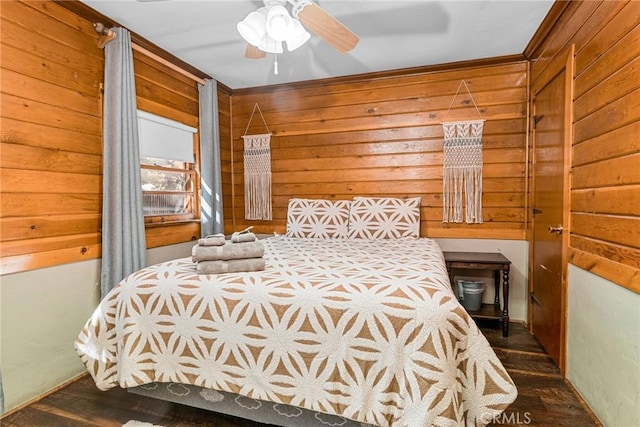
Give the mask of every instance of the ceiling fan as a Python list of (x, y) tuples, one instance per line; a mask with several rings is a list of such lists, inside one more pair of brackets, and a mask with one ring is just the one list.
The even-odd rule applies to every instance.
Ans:
[[(237, 30), (247, 42), (245, 57), (254, 59), (263, 58), (268, 53), (278, 54), (284, 52), (283, 45), (286, 45), (288, 51), (292, 51), (303, 45), (311, 36), (306, 30), (307, 29), (314, 33), (341, 53), (346, 53), (355, 47), (360, 40), (355, 34), (326, 11), (311, 0), (263, 0), (264, 6), (250, 13), (241, 21), (237, 25)], [(288, 2), (291, 6), (291, 14), (285, 6)]]

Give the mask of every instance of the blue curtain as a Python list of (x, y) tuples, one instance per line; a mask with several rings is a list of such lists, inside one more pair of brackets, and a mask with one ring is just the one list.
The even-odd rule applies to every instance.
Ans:
[(128, 275), (146, 266), (146, 244), (143, 212), (137, 120), (136, 94), (130, 33), (124, 28), (114, 28), (117, 37), (105, 46), (104, 106), (103, 123), (103, 192), (101, 288), (103, 297), (118, 283)]
[(223, 224), (221, 171), (220, 164), (220, 146), (217, 89), (217, 81), (207, 78), (204, 85), (198, 84), (199, 93), (200, 145), (201, 198), (201, 237), (224, 232)]

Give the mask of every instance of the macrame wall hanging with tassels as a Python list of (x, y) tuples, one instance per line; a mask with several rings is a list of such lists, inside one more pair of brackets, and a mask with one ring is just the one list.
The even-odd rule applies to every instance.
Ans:
[[(482, 206), (482, 171), (483, 167), (482, 144), (482, 138), (484, 121), (469, 89), (466, 82), (462, 79), (442, 123), (444, 133), (443, 190), (443, 223), (463, 223), (463, 192), (465, 196), (464, 200), (465, 218), (466, 223), (483, 223)], [(472, 120), (447, 122), (446, 119), (462, 86), (464, 85), (480, 119)]]
[[(245, 133), (242, 137), (244, 141), (244, 167), (245, 219), (250, 220), (272, 220), (271, 173), (271, 157), (270, 144), (271, 134), (257, 102), (254, 107), (248, 124)], [(267, 132), (264, 134), (246, 135), (254, 115), (256, 108), (259, 112)]]

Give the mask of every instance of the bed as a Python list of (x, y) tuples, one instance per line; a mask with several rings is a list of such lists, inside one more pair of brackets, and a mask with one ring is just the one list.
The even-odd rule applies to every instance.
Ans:
[(276, 236), (263, 240), (266, 269), (260, 272), (211, 275), (198, 275), (190, 258), (179, 259), (147, 267), (126, 278), (105, 297), (74, 342), (77, 352), (100, 389), (141, 387), (154, 388), (161, 384), (176, 384), (211, 391), (210, 396), (225, 392), (260, 402), (268, 402), (377, 426), (483, 425), (500, 413), (517, 397), (515, 386), (481, 332), (457, 300), (450, 285), (442, 253), (436, 242), (429, 238), (369, 239), (331, 239)]
[(516, 399), (517, 389), (488, 343), (453, 293), (440, 247), (433, 239), (420, 238), (420, 199), (356, 197), (352, 200), (291, 199), (287, 208), (287, 235), (264, 238), (264, 271), (210, 275), (198, 273), (192, 258), (177, 259), (148, 267), (129, 275), (107, 294), (79, 334), (74, 346), (99, 389), (105, 390), (118, 386), (139, 393), (280, 426), (399, 426), (406, 427), (429, 426), (486, 425)]

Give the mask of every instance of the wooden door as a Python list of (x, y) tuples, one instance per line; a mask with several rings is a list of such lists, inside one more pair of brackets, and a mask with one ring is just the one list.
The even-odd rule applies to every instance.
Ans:
[(531, 253), (531, 293), (530, 312), (531, 330), (560, 368), (564, 368), (565, 329), (566, 309), (565, 305), (569, 210), (568, 206), (569, 186), (569, 170), (571, 139), (572, 70), (573, 58), (573, 51), (571, 48), (565, 57), (568, 61), (550, 65), (550, 71), (543, 76), (543, 81), (538, 80), (533, 88), (533, 168), (532, 172), (533, 204)]

